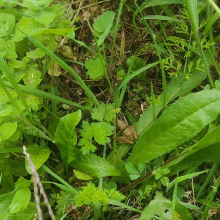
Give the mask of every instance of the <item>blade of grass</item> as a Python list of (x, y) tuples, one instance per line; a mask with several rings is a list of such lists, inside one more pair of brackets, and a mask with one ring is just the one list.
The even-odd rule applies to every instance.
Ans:
[(53, 53), (36, 40), (22, 31), (18, 28), (17, 28), (20, 32), (24, 34), (35, 46), (39, 48), (52, 58), (58, 64), (64, 69), (69, 72), (74, 76), (78, 83), (85, 91), (88, 97), (92, 99), (93, 102), (97, 105), (99, 104), (95, 96), (94, 95), (86, 85), (80, 77), (74, 70), (58, 57)]
[[(21, 91), (26, 93), (30, 94), (44, 98), (49, 99), (49, 100), (63, 103), (74, 106), (83, 110), (86, 110), (91, 111), (91, 109), (87, 107), (82, 106), (73, 102), (52, 94), (36, 89), (18, 84), (17, 84)], [(3, 81), (4, 85), (5, 85), (9, 87), (13, 88), (12, 84), (8, 82)]]
[[(21, 91), (16, 82), (8, 66), (1, 55), (0, 56), (0, 65), (4, 74), (5, 74), (8, 80), (11, 84), (13, 89), (15, 90), (18, 95), (18, 97), (19, 97), (27, 112), (32, 122), (33, 122), (32, 115), (30, 111), (26, 101), (25, 100), (24, 96)], [(15, 107), (19, 110), (17, 105), (15, 105), (15, 101), (12, 101), (13, 100), (9, 97), (12, 103)], [(27, 117), (23, 115), (23, 112), (22, 114), (25, 118)], [(2, 78), (1, 80), (1, 85), (2, 83)], [(8, 95), (7, 92), (6, 94)], [(19, 112), (21, 113), (20, 110)]]
[(220, 9), (215, 3), (213, 0), (207, 0), (213, 7), (220, 16)]
[(27, 17), (32, 17), (32, 16), (22, 13), (10, 10), (4, 9), (0, 9), (1, 14), (2, 13), (11, 14), (16, 16)]
[(136, 1), (135, 0), (135, 4), (142, 18), (142, 22), (148, 30), (153, 40), (157, 53), (159, 58), (160, 68), (162, 72), (162, 79), (163, 95), (163, 104), (165, 107), (167, 103), (166, 102), (166, 82), (165, 73), (162, 60), (161, 57), (159, 47), (157, 43), (157, 41), (155, 37), (155, 35), (152, 31), (150, 27), (146, 21), (147, 20), (143, 19), (144, 17), (141, 10), (140, 9)]
[(195, 38), (197, 45), (199, 48), (200, 53), (202, 58), (205, 69), (205, 70), (207, 73), (211, 86), (214, 88), (214, 83), (211, 76), (207, 63), (205, 59), (204, 53), (200, 41), (198, 33), (199, 27), (198, 16), (198, 12), (197, 1), (185, 0), (186, 5), (190, 19), (192, 27), (192, 28)]

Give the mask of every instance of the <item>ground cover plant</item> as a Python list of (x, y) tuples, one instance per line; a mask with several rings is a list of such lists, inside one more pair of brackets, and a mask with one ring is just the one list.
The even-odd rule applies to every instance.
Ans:
[(0, 219), (94, 219), (134, 219), (145, 220), (158, 219), (162, 220), (219, 219), (219, 200), (220, 122), (220, 75), (218, 54), (219, 50), (219, 23), (220, 9), (217, 1), (211, 0), (144, 0), (65, 1), (55, 0), (0, 0), (0, 167)]

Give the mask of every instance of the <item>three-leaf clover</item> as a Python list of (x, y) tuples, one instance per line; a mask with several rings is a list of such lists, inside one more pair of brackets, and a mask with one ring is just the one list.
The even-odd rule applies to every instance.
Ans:
[(139, 163), (138, 168), (135, 167), (133, 163), (129, 162), (128, 161), (125, 165), (125, 167), (126, 171), (131, 175), (129, 175), (131, 180), (134, 180), (139, 178), (141, 173), (142, 173), (145, 168), (145, 164), (143, 163)]

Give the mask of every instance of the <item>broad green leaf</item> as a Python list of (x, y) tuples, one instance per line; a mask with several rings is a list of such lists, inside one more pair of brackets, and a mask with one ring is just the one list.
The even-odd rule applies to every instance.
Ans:
[(110, 11), (106, 11), (97, 19), (93, 25), (94, 29), (94, 33), (98, 38), (99, 36), (98, 45), (101, 45), (109, 33), (111, 29), (113, 22), (115, 14), (114, 12)]
[(54, 6), (52, 6), (50, 7), (46, 9), (46, 8), (36, 13), (33, 18), (36, 20), (34, 21), (36, 21), (47, 26), (51, 24), (54, 20), (56, 15), (53, 13), (54, 11), (52, 7)]
[(51, 29), (41, 28), (37, 28), (39, 29), (32, 30), (31, 35), (34, 36), (38, 36), (43, 34), (47, 34), (62, 35), (64, 36), (68, 34), (68, 33), (72, 35), (74, 34), (74, 31), (78, 28), (67, 29), (69, 28), (63, 28)]
[(114, 126), (111, 126), (109, 123), (105, 122), (98, 122), (96, 123), (92, 123), (91, 126), (93, 130), (94, 136), (95, 141), (102, 145), (103, 145), (110, 142), (110, 140), (109, 136), (113, 135), (112, 134), (113, 129), (114, 131)]
[(150, 15), (142, 17), (145, 19), (152, 19), (161, 20), (170, 21), (174, 21), (178, 22), (181, 21), (175, 18), (166, 16), (158, 15)]
[(131, 174), (135, 174), (137, 172), (137, 168), (132, 164), (134, 163), (128, 162), (126, 163), (125, 164), (125, 168), (127, 172)]
[(32, 67), (30, 67), (25, 73), (25, 75), (23, 79), (25, 85), (34, 89), (37, 88), (37, 87), (40, 83), (42, 79), (41, 78), (41, 74), (39, 70), (35, 69)]
[[(6, 155), (2, 154), (0, 154), (0, 173), (1, 179), (0, 177), (1, 182), (0, 183), (2, 187), (3, 185), (3, 187), (5, 191), (5, 192), (9, 192), (9, 191), (13, 190), (14, 186), (14, 183), (12, 174), (11, 165), (9, 161), (6, 157)], [(0, 216), (1, 214), (1, 203), (0, 205)], [(2, 149), (1, 147), (0, 149)]]
[(13, 198), (13, 200), (9, 207), (10, 211), (10, 213), (14, 214), (15, 213), (20, 212), (18, 211), (23, 211), (27, 206), (30, 201), (31, 196), (31, 192), (29, 188), (23, 188), (18, 190)]
[(172, 218), (171, 208), (172, 204), (170, 200), (166, 199), (161, 193), (158, 193), (155, 197), (143, 211), (143, 213), (138, 220), (150, 220), (156, 215), (160, 217), (160, 219), (167, 220), (171, 220)]
[(48, 67), (48, 74), (52, 76), (60, 76), (62, 72), (60, 67), (57, 63), (52, 60), (51, 60)]
[(15, 49), (15, 43), (13, 41), (9, 40), (10, 41), (6, 41), (4, 47), (1, 51), (1, 53), (3, 53), (5, 58), (10, 59), (14, 59), (18, 57), (16, 52)]
[(16, 122), (12, 123), (11, 122), (7, 122), (0, 126), (0, 137), (2, 141), (9, 139), (14, 133), (15, 132), (17, 128), (17, 124)]
[(75, 154), (76, 147), (75, 147), (77, 140), (77, 134), (75, 130), (75, 127), (79, 122), (81, 118), (81, 111), (79, 110), (76, 112), (74, 112), (70, 114), (68, 114), (61, 118), (55, 132), (54, 137), (54, 142), (57, 146), (60, 151), (63, 160), (66, 167), (71, 161), (77, 159), (76, 152)]
[(2, 117), (8, 115), (12, 112), (12, 105), (5, 105), (2, 107), (0, 107), (0, 117)]
[(72, 161), (70, 164), (70, 165), (78, 170), (79, 170), (86, 173), (91, 176), (99, 178), (107, 176), (119, 176), (120, 174), (118, 170), (104, 159), (94, 154), (88, 154), (84, 155), (78, 154), (78, 155), (77, 159)]
[(37, 48), (36, 49), (30, 52), (27, 52), (26, 56), (27, 54), (27, 57), (34, 59), (41, 58), (45, 56), (45, 54), (41, 49)]
[(208, 124), (212, 122), (217, 116), (220, 112), (220, 91), (214, 89), (209, 91), (203, 91), (189, 95), (180, 99), (175, 103), (166, 109), (159, 119), (147, 130), (141, 135), (136, 143), (130, 156), (127, 161), (135, 164), (136, 166), (140, 162), (144, 163), (149, 162), (154, 159), (167, 153), (174, 149), (181, 144), (190, 139), (194, 136), (200, 131)]
[(39, 110), (38, 109), (39, 104), (40, 106), (40, 102), (36, 96), (31, 95), (27, 95), (26, 97), (25, 95), (25, 99), (26, 101), (28, 106), (30, 106), (30, 110), (33, 109), (35, 111)]
[(109, 103), (106, 107), (106, 111), (105, 115), (104, 120), (108, 122), (112, 121), (116, 116), (116, 114), (120, 112), (120, 107), (119, 109), (115, 109), (115, 103)]
[(94, 58), (96, 59), (92, 59), (85, 61), (85, 67), (88, 69), (87, 74), (89, 75), (90, 79), (95, 80), (99, 80), (105, 77), (107, 70), (105, 66), (103, 66), (102, 61), (104, 64), (104, 61), (99, 58)]
[(8, 61), (8, 65), (13, 68), (22, 68), (24, 65), (25, 64), (21, 61), (13, 59), (9, 60)]
[[(46, 162), (49, 157), (50, 153), (50, 150), (48, 148), (40, 147), (36, 144), (35, 144), (31, 146), (30, 145), (27, 149), (28, 154), (29, 153), (31, 159), (34, 164), (36, 170), (37, 170)], [(32, 174), (32, 170), (29, 163), (27, 159), (25, 159), (26, 168), (29, 174)], [(33, 149), (34, 151), (31, 150)], [(30, 148), (30, 152), (29, 150)]]
[(47, 8), (49, 6), (52, 1), (53, 0), (39, 0), (41, 1), (37, 0), (24, 0), (23, 3), (23, 7), (26, 7), (32, 10), (37, 11), (35, 10), (40, 10), (44, 8)]
[(4, 37), (10, 34), (13, 30), (15, 26), (15, 17), (12, 15), (4, 13), (0, 13), (0, 37)]
[(14, 196), (16, 192), (16, 190), (15, 190), (11, 192), (6, 194), (0, 195), (0, 219), (4, 219), (9, 212), (9, 207), (12, 202)]
[[(17, 27), (21, 30), (28, 34), (30, 34), (33, 29), (41, 28), (44, 26), (42, 25), (37, 22), (32, 18), (28, 17), (24, 17), (17, 23)], [(16, 30), (11, 39), (12, 41), (16, 42), (20, 41), (25, 37), (20, 31)]]
[(82, 172), (75, 169), (73, 171), (75, 175), (78, 179), (85, 180), (90, 180), (94, 177), (91, 177), (91, 176), (87, 174)]
[[(199, 85), (207, 76), (206, 72), (199, 70), (195, 70), (192, 74), (189, 80), (185, 79), (183, 74), (178, 74), (177, 76), (173, 76), (171, 79), (170, 83), (168, 84), (166, 93), (167, 97), (167, 104), (175, 98), (184, 94), (188, 92)], [(136, 130), (138, 135), (140, 135), (144, 130), (149, 128), (152, 124), (153, 120), (152, 113), (152, 105), (150, 105), (144, 112), (141, 116), (139, 120), (135, 125)], [(159, 105), (155, 105), (155, 115), (158, 115), (161, 110), (162, 110), (162, 106), (158, 104)], [(209, 56), (206, 55), (206, 59), (209, 66), (212, 61), (211, 61)], [(160, 101), (162, 102), (162, 98), (163, 94), (162, 93)]]

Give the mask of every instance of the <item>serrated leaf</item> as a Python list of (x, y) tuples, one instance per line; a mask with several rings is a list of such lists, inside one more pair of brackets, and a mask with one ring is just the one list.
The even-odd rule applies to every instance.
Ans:
[(95, 141), (100, 144), (103, 145), (110, 142), (110, 140), (109, 136), (113, 135), (112, 134), (113, 129), (114, 131), (114, 126), (111, 126), (109, 123), (105, 122), (98, 122), (96, 123), (92, 123), (91, 126), (93, 130), (94, 136)]
[(105, 121), (109, 122), (113, 120), (115, 118), (117, 111), (116, 112), (114, 111), (115, 105), (115, 103), (110, 104), (112, 103), (108, 104), (106, 107), (106, 111), (104, 119)]
[(80, 132), (83, 138), (91, 141), (93, 137), (93, 130), (87, 121), (83, 121), (82, 124), (82, 128), (84, 128), (80, 130)]
[(18, 190), (13, 198), (13, 200), (9, 207), (10, 211), (10, 213), (14, 214), (15, 213), (16, 213), (25, 209), (30, 201), (31, 195), (31, 193), (29, 188), (23, 188), (25, 189), (20, 189)]
[[(127, 60), (127, 65), (129, 69), (131, 66), (131, 71), (133, 72), (138, 70), (146, 66), (146, 64), (141, 58), (133, 56), (129, 57)], [(146, 78), (145, 73), (146, 75), (146, 71), (144, 71), (138, 75), (136, 76), (139, 77)]]
[(87, 174), (82, 172), (75, 169), (73, 171), (75, 175), (78, 179), (85, 180), (90, 180), (94, 177), (91, 177), (91, 176)]
[(100, 58), (94, 58), (96, 59), (92, 59), (85, 61), (85, 66), (88, 70), (87, 73), (90, 77), (90, 79), (95, 80), (95, 81), (104, 78), (107, 72), (107, 71), (106, 67), (102, 65), (102, 61), (104, 64), (104, 60), (103, 62)]
[[(36, 144), (35, 144), (31, 146), (30, 145), (27, 149), (28, 154), (29, 152), (30, 157), (33, 162), (35, 166), (35, 169), (38, 170), (44, 163), (48, 159), (50, 154), (50, 150), (48, 148), (40, 147)], [(27, 159), (25, 159), (25, 162), (26, 168), (29, 174), (32, 174), (32, 171), (29, 163)]]
[(215, 89), (208, 91), (202, 91), (197, 93), (193, 93), (180, 99), (165, 110), (159, 119), (147, 130), (140, 136), (138, 141), (137, 141), (131, 154), (127, 161), (135, 164), (136, 166), (140, 162), (146, 163), (152, 160), (169, 152), (174, 149), (185, 141), (189, 140), (204, 128), (208, 124), (212, 122), (217, 116), (220, 112), (220, 91)]
[(36, 96), (32, 95), (28, 94), (30, 95), (25, 96), (25, 98), (27, 105), (31, 108), (29, 109), (33, 109), (35, 111), (39, 110), (38, 109), (39, 104), (40, 106), (40, 101), (39, 100)]
[(99, 104), (97, 108), (93, 108), (91, 115), (91, 116), (93, 120), (97, 120), (101, 122), (103, 121), (106, 111), (106, 107), (104, 103), (102, 102), (103, 103)]
[(99, 36), (98, 45), (101, 45), (109, 33), (111, 29), (114, 19), (115, 13), (111, 11), (106, 11), (97, 19), (93, 25), (94, 29), (94, 33), (98, 38)]
[(17, 128), (17, 124), (16, 122), (12, 123), (11, 122), (7, 122), (0, 126), (0, 137), (2, 141), (9, 139), (14, 133), (15, 132)]
[(54, 137), (54, 142), (57, 146), (60, 151), (62, 159), (63, 159), (65, 166), (66, 166), (73, 160), (77, 159), (76, 151), (76, 147), (75, 147), (77, 140), (77, 134), (75, 130), (75, 127), (79, 122), (81, 118), (81, 111), (79, 110), (76, 112), (74, 112), (70, 114), (68, 114), (61, 118), (55, 132)]
[(84, 155), (90, 153), (90, 151), (93, 152), (96, 150), (96, 146), (95, 146), (88, 140), (83, 138), (81, 139), (80, 140), (78, 144), (78, 146), (83, 146), (81, 149), (82, 154)]
[(94, 154), (81, 155), (79, 154), (76, 160), (72, 161), (70, 164), (70, 165), (78, 170), (85, 172), (91, 176), (99, 178), (107, 176), (119, 176), (120, 174), (118, 170), (104, 159)]

